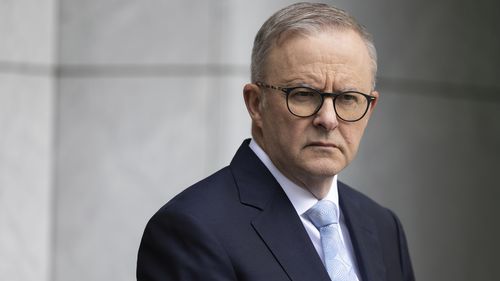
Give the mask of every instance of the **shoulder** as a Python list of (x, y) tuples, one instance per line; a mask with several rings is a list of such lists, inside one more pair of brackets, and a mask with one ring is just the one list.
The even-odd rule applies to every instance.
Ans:
[(238, 190), (235, 184), (233, 175), (228, 167), (226, 167), (187, 188), (174, 197), (159, 209), (155, 216), (166, 214), (183, 214), (195, 218), (204, 219), (213, 214), (224, 212), (224, 208), (232, 207), (239, 202), (238, 197)]
[(346, 184), (339, 181), (338, 184), (339, 194), (341, 206), (347, 209), (352, 209), (353, 207), (360, 211), (364, 216), (369, 217), (377, 222), (381, 228), (390, 228), (399, 227), (399, 221), (395, 214), (391, 210), (380, 204), (371, 198), (357, 190), (351, 187)]
[(338, 184), (338, 189), (340, 200), (348, 202), (352, 204), (353, 203), (363, 208), (364, 209), (368, 209), (376, 211), (383, 211), (387, 209), (366, 195), (344, 183), (339, 181)]
[(220, 236), (216, 231), (221, 223), (214, 225), (214, 220), (222, 210), (218, 207), (222, 197), (233, 198), (228, 183), (231, 176), (227, 169), (223, 169), (218, 172), (186, 189), (163, 206), (151, 218), (147, 224), (142, 237), (138, 253), (137, 266), (137, 280), (235, 280), (233, 268)]

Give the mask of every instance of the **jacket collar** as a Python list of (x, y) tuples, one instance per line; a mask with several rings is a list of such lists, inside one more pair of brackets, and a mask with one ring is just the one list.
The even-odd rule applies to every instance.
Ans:
[(324, 266), (304, 228), (300, 219), (288, 198), (275, 179), (260, 160), (248, 146), (250, 140), (245, 140), (231, 162), (230, 167), (239, 191), (240, 201), (244, 204), (257, 208), (262, 211), (251, 221), (252, 226), (267, 246), (291, 280), (296, 281), (329, 281), (330, 279)]
[(230, 164), (230, 167), (239, 191), (240, 201), (244, 204), (263, 210), (275, 194), (279, 192), (281, 188), (270, 172), (255, 154), (249, 147), (250, 139), (246, 139), (238, 150)]
[(345, 217), (346, 223), (349, 230), (358, 265), (362, 280), (371, 281), (386, 280), (386, 273), (382, 253), (382, 249), (379, 238), (376, 224), (372, 217), (362, 208), (360, 198), (364, 196), (341, 182), (338, 182), (340, 206)]

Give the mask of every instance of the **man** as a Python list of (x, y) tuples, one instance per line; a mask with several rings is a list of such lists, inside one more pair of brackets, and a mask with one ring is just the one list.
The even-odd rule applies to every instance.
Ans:
[(281, 280), (305, 281), (336, 280), (415, 280), (402, 227), (394, 214), (348, 186), (337, 181), (337, 176), (352, 160), (356, 154), (363, 132), (376, 105), (379, 94), (374, 89), (376, 69), (376, 54), (370, 37), (365, 30), (343, 11), (324, 4), (298, 3), (280, 10), (264, 23), (256, 36), (252, 56), (252, 83), (243, 86), (244, 99), (252, 121), (252, 140), (246, 140), (237, 152), (229, 166), (190, 187), (170, 201), (154, 215), (147, 225), (138, 254), (137, 279), (143, 281), (176, 280), (215, 280), (219, 281), (234, 280), (276, 281)]

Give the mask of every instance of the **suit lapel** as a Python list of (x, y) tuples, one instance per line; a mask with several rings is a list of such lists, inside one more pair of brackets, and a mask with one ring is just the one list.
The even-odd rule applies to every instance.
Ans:
[(340, 204), (342, 212), (345, 217), (347, 227), (348, 227), (362, 280), (367, 281), (379, 281), (386, 280), (386, 274), (382, 255), (382, 251), (375, 223), (368, 214), (364, 213), (359, 202), (355, 197), (358, 196), (352, 189), (340, 182), (338, 183)]
[(239, 190), (240, 199), (243, 204), (262, 210), (251, 222), (253, 227), (291, 280), (296, 281), (330, 281), (329, 276), (324, 266), (303, 226), (301, 221), (287, 196), (269, 171), (248, 146), (249, 140), (246, 140), (239, 149), (232, 161), (230, 166)]
[(280, 194), (278, 193), (268, 206), (256, 219), (252, 221), (252, 225), (266, 244), (280, 264), (287, 273), (291, 280), (296, 281), (308, 281), (312, 280), (319, 281), (329, 281), (330, 279), (324, 266), (302, 224), (295, 210), (284, 193)]

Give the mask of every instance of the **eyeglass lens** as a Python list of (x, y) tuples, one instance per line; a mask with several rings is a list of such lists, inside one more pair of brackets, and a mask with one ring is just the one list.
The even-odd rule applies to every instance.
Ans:
[[(292, 114), (303, 117), (311, 116), (317, 112), (321, 107), (323, 103), (323, 99), (321, 93), (308, 88), (299, 88), (292, 89), (287, 96), (287, 105)], [(354, 92), (346, 92), (334, 98), (334, 105), (337, 116), (346, 121), (354, 121), (363, 117), (367, 110), (368, 106), (368, 100), (364, 95)]]

